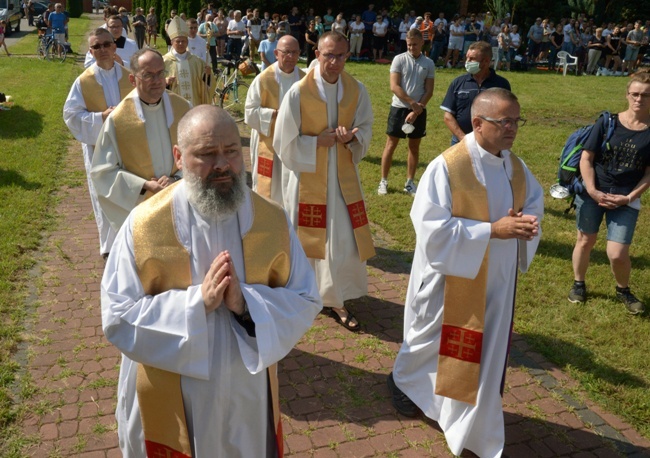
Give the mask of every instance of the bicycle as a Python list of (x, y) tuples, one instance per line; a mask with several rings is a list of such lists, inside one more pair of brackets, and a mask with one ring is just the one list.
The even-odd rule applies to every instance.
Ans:
[[(224, 63), (225, 69), (217, 69), (217, 87), (213, 99), (213, 104), (219, 106), (229, 112), (236, 122), (241, 122), (244, 120), (246, 96), (249, 88), (249, 84), (243, 80), (243, 75), (240, 75), (239, 64), (245, 61), (244, 59), (238, 59), (234, 61), (228, 61)], [(259, 74), (259, 69), (255, 71)]]
[[(53, 31), (49, 34), (43, 33), (39, 36), (36, 52), (39, 58), (51, 61), (56, 60), (63, 62), (65, 61), (67, 53), (65, 45), (58, 42), (55, 37)], [(45, 28), (40, 30), (46, 30)], [(60, 55), (58, 51), (58, 50), (60, 50)]]

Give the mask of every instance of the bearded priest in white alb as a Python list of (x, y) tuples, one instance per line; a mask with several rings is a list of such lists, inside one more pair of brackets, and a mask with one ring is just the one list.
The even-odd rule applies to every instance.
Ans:
[(98, 201), (97, 194), (90, 176), (94, 147), (104, 121), (123, 98), (130, 93), (133, 88), (129, 79), (129, 70), (114, 62), (115, 44), (113, 38), (106, 28), (98, 28), (91, 32), (88, 39), (89, 51), (96, 61), (76, 79), (71, 88), (63, 109), (63, 117), (66, 124), (77, 140), (81, 142), (90, 196), (99, 234), (100, 244), (100, 254), (107, 255), (110, 251), (116, 232), (112, 228), (102, 211)]
[(129, 78), (135, 88), (108, 116), (97, 139), (92, 163), (91, 176), (102, 210), (115, 230), (119, 230), (131, 210), (137, 205), (182, 177), (173, 159), (172, 146), (176, 143), (177, 125), (181, 118), (191, 107), (189, 102), (165, 89), (165, 70), (163, 58), (158, 51), (150, 48), (143, 48), (134, 54), (132, 73)]
[(331, 316), (349, 330), (359, 331), (360, 325), (344, 305), (344, 301), (361, 297), (367, 294), (367, 275), (365, 261), (375, 254), (358, 173), (357, 165), (366, 154), (371, 140), (373, 116), (369, 97), (364, 86), (344, 71), (345, 61), (349, 54), (349, 43), (343, 34), (331, 32), (321, 35), (316, 53), (320, 64), (289, 90), (282, 103), (276, 124), (273, 146), (283, 165), (283, 181), (286, 185), (284, 203), (308, 257), (314, 268), (324, 306)]
[(315, 278), (285, 212), (276, 204), (248, 190), (238, 128), (225, 110), (204, 104), (191, 110), (179, 124), (179, 144), (173, 148), (175, 159), (185, 178), (134, 209), (119, 233), (102, 280), (102, 323), (106, 338), (122, 352), (116, 411), (120, 449), (125, 457), (165, 456), (203, 458), (266, 458), (284, 456), (276, 363), (287, 354), (312, 324), (321, 307)]
[(283, 204), (282, 164), (273, 150), (273, 137), (278, 111), (282, 100), (293, 84), (297, 82), (304, 76), (304, 72), (296, 66), (299, 57), (300, 47), (298, 42), (292, 35), (285, 35), (279, 40), (275, 53), (277, 61), (267, 68), (254, 79), (248, 91), (245, 108), (245, 122), (251, 129), (250, 149), (252, 172), (252, 189), (265, 197), (270, 198), (281, 205)]
[(176, 15), (171, 21), (167, 28), (171, 43), (171, 50), (163, 56), (168, 75), (166, 79), (167, 87), (173, 92), (188, 100), (194, 106), (211, 103), (214, 90), (215, 81), (210, 68), (203, 60), (188, 51), (188, 41), (189, 29), (185, 21)]
[(428, 417), (438, 422), (445, 435), (450, 450), (457, 456), (466, 448), (482, 458), (501, 457), (504, 445), (504, 428), (502, 394), (511, 332), (518, 270), (527, 271), (539, 243), (543, 210), (543, 190), (522, 161), (510, 152), (519, 127), (524, 124), (517, 99), (510, 91), (494, 88), (480, 93), (473, 102), (471, 113), (474, 132), (436, 158), (428, 167), (420, 182), (411, 212), (417, 239), (414, 258), (405, 305), (404, 340), (388, 380), (394, 406), (403, 415), (415, 417), (420, 409)]

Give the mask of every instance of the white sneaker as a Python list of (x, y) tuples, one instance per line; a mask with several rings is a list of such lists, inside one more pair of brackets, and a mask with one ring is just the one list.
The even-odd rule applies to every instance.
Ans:
[(452, 68), (452, 66), (451, 62), (447, 62), (447, 68)]
[(417, 187), (413, 181), (409, 179), (409, 180), (406, 181), (404, 188), (404, 192), (412, 196), (416, 195)]
[(618, 71), (614, 73), (614, 76), (622, 76), (622, 72), (620, 71)]
[(623, 72), (623, 76), (628, 76), (629, 73), (627, 72)]
[(378, 189), (377, 191), (378, 195), (386, 195), (388, 191), (387, 190), (387, 184), (388, 186), (387, 180), (383, 179), (382, 179), (379, 184)]
[(601, 71), (601, 75), (604, 76), (610, 76), (610, 71), (608, 69), (604, 68)]

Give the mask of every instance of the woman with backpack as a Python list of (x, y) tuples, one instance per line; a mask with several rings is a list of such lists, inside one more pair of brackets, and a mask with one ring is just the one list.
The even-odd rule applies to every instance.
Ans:
[(638, 72), (631, 77), (627, 87), (628, 109), (616, 115), (614, 131), (609, 141), (603, 146), (602, 141), (607, 128), (602, 117), (598, 120), (584, 145), (579, 167), (586, 190), (575, 196), (577, 239), (572, 256), (574, 275), (574, 282), (567, 299), (573, 303), (585, 303), (587, 296), (585, 278), (589, 263), (590, 254), (596, 242), (601, 221), (605, 218), (607, 229), (607, 254), (616, 283), (616, 298), (624, 303), (629, 314), (643, 314), (645, 305), (631, 293), (629, 286), (631, 263), (629, 251), (641, 205), (640, 197), (650, 186), (650, 72)]

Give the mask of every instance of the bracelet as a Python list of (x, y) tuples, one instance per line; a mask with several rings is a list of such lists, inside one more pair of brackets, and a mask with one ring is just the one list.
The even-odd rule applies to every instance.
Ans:
[(631, 202), (631, 198), (630, 195), (627, 195), (628, 201), (628, 206)]

